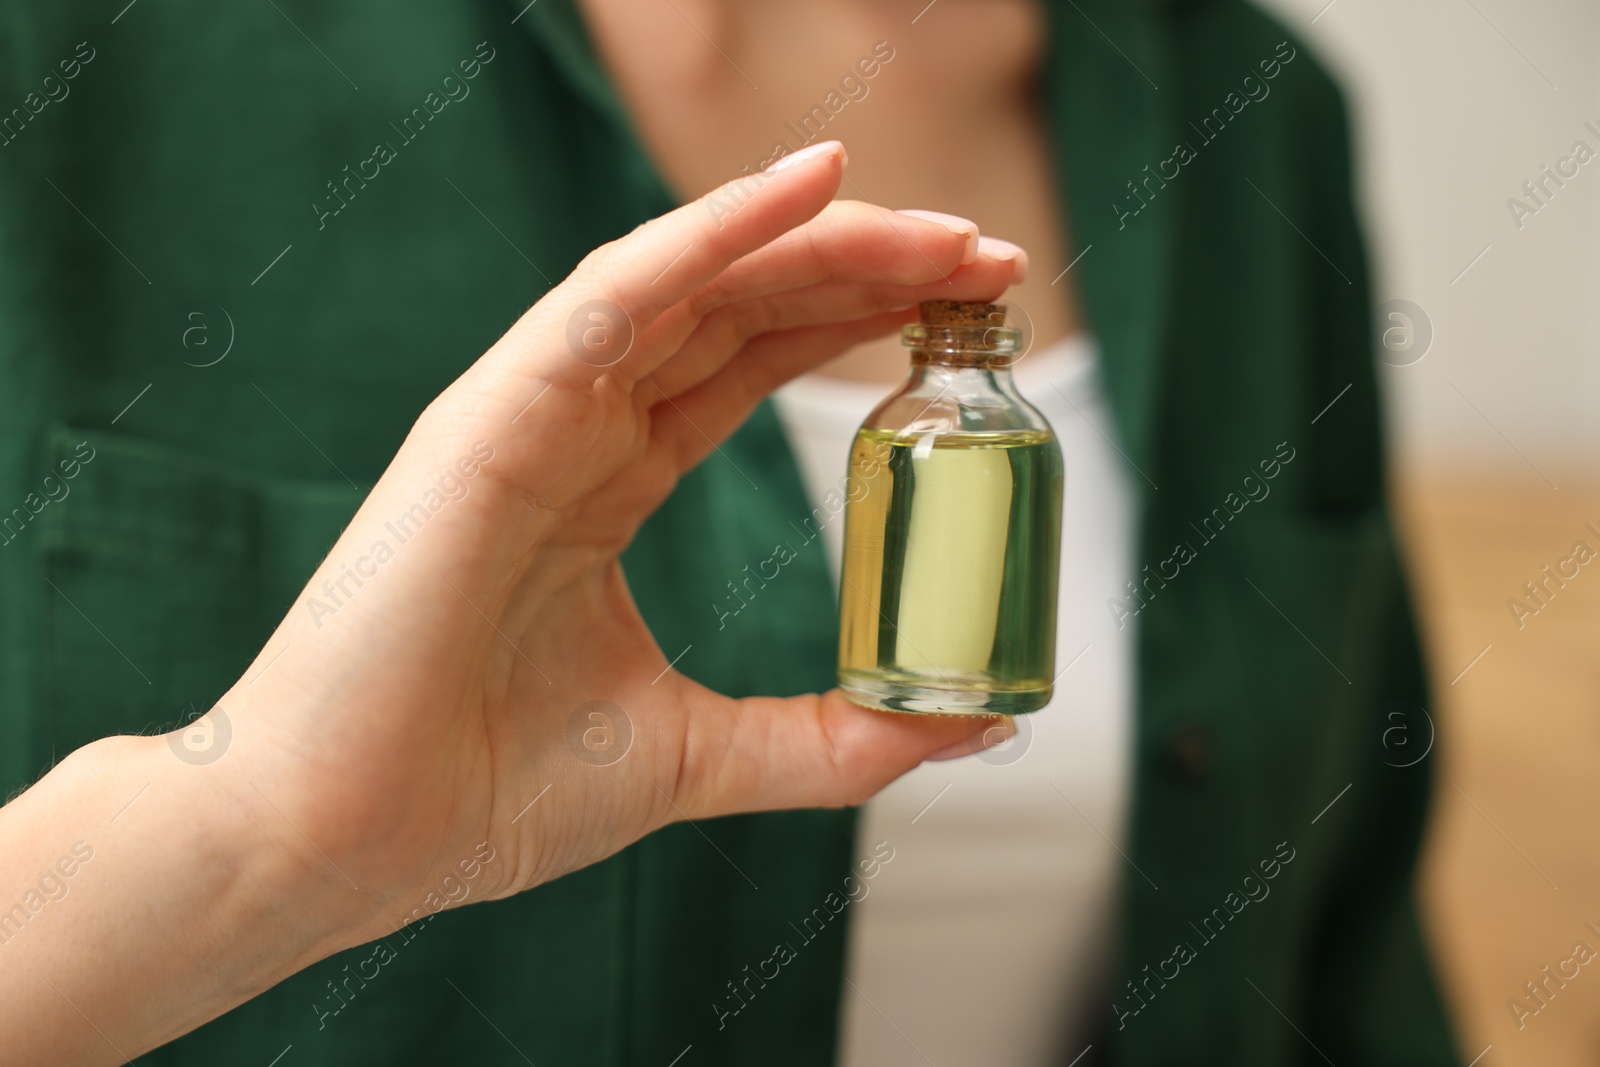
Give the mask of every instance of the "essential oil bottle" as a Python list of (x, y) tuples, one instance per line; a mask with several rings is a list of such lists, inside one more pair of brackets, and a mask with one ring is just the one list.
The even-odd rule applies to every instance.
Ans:
[(921, 304), (921, 323), (904, 326), (901, 336), (911, 355), (910, 377), (870, 414), (856, 436), (850, 462), (841, 588), (840, 686), (852, 701), (877, 709), (942, 714), (1012, 715), (1034, 711), (1049, 702), (1053, 684), (1063, 472), (1061, 451), (1047, 420), (1017, 393), (1010, 370), (1022, 338), (999, 305), (935, 301)]

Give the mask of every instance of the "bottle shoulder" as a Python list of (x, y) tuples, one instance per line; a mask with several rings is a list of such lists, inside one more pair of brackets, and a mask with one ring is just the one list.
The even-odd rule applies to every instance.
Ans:
[(1047, 419), (1017, 391), (1009, 372), (978, 368), (920, 367), (872, 410), (862, 425), (862, 431), (873, 431), (875, 436), (918, 436), (930, 433), (1023, 435), (1032, 438), (1054, 438), (1054, 432)]

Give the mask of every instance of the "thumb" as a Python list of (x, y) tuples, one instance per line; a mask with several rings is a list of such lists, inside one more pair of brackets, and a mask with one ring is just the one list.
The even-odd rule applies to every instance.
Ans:
[(903, 774), (929, 758), (951, 758), (991, 747), (1016, 734), (1010, 717), (928, 715), (875, 711), (853, 704), (835, 690), (825, 694), (780, 698), (716, 699), (717, 707), (699, 707), (690, 712), (676, 802), (692, 817), (710, 817), (738, 812), (809, 807), (840, 807), (860, 804)]

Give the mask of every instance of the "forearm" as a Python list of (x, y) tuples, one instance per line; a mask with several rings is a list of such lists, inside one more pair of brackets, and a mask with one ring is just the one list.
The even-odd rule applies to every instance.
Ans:
[(80, 749), (0, 812), (0, 1042), (7, 1064), (120, 1064), (213, 1018), (327, 954), (358, 942), (374, 903), (326, 864), (320, 869), (283, 843), (271, 804), (248, 805), (239, 789), (242, 767), (195, 766), (176, 759), (165, 738), (115, 737)]

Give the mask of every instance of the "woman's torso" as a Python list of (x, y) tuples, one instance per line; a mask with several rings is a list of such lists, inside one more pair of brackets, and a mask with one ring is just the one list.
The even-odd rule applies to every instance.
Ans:
[[(1039, 349), (1080, 329), (1071, 286), (1051, 283), (1065, 267), (1066, 235), (1032, 83), (1042, 54), (1043, 14), (1030, 0), (944, 1), (919, 13), (885, 5), (684, 3), (643, 10), (611, 0), (585, 0), (587, 21), (648, 153), (680, 197), (691, 197), (817, 139), (841, 139), (852, 156), (841, 195), (894, 208), (916, 206), (964, 215), (988, 233), (1024, 244), (1031, 258), (1031, 277), (1005, 297)], [(954, 1056), (963, 1036), (1011, 1062), (1049, 1062), (1105, 948), (1114, 884), (1110, 847), (1053, 789), (1064, 787), (1116, 835), (1122, 819), (1124, 736), (1129, 713), (1127, 636), (1097, 633), (1099, 657), (1080, 670), (1074, 698), (1040, 719), (1039, 748), (1025, 764), (925, 767), (867, 805), (858, 853), (882, 838), (899, 845), (900, 863), (854, 913), (849, 966), (841, 1051), (847, 1063), (887, 1062), (902, 1052), (896, 1027)], [(1065, 603), (1094, 604), (1116, 588), (1128, 555), (1128, 495), (1108, 446), (1055, 386), (1063, 382), (1106, 419), (1087, 368), (1036, 379), (1069, 431), (1071, 496), (1092, 485), (1095, 537), (1074, 536), (1065, 559), (1068, 582), (1100, 584)], [(905, 353), (894, 336), (851, 352), (822, 373), (865, 382), (799, 384), (779, 406), (813, 497), (843, 469), (851, 435), (878, 383), (904, 375)], [(966, 779), (940, 812), (912, 821), (935, 777), (945, 786)], [(951, 1000), (962, 1000), (986, 1025), (940, 1026)], [(1062, 619), (1062, 641), (1082, 641), (1104, 614), (1081, 618)], [(1050, 354), (1059, 363), (1088, 358), (1089, 345), (1069, 343)], [(888, 1031), (867, 1004), (883, 1004), (896, 1021)]]

